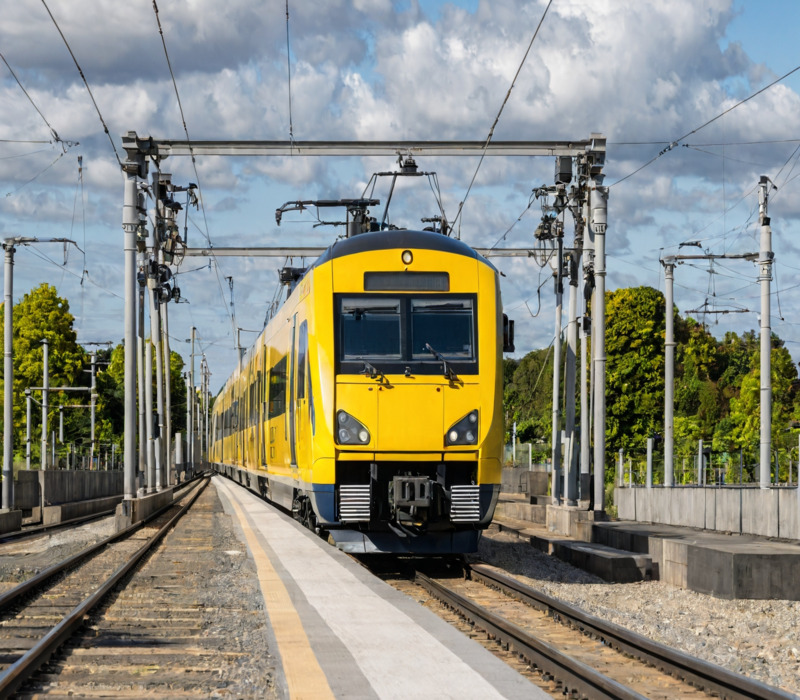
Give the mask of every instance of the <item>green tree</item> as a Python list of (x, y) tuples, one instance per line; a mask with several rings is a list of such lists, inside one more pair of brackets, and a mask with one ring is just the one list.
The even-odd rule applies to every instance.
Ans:
[[(107, 424), (107, 440), (121, 444), (124, 428), (124, 345), (119, 344), (111, 352), (107, 370), (97, 377), (99, 402), (102, 406), (102, 414)], [(184, 362), (181, 356), (175, 351), (170, 352), (170, 380), (172, 432), (184, 432), (186, 424), (186, 387), (182, 373)], [(156, 393), (154, 375), (153, 397)], [(153, 345), (150, 351), (154, 353)]]
[(647, 437), (660, 430), (663, 423), (664, 389), (664, 350), (665, 302), (662, 294), (649, 286), (616, 290), (606, 294), (606, 368), (607, 444), (613, 465), (613, 454), (621, 448), (627, 451), (644, 449)]
[(507, 423), (508, 432), (513, 422), (517, 422), (517, 435), (521, 442), (550, 442), (552, 411), (552, 393), (553, 359), (550, 349), (541, 349), (530, 352), (513, 366), (513, 373), (510, 373), (511, 365), (504, 366), (504, 373), (507, 379), (504, 394), (504, 405)]
[[(49, 340), (49, 380), (51, 386), (74, 386), (82, 379), (81, 372), (86, 360), (85, 352), (77, 343), (68, 301), (58, 296), (56, 288), (45, 282), (25, 295), (13, 308), (13, 346), (15, 371), (13, 384), (15, 445), (18, 453), (23, 453), (26, 415), (25, 388), (43, 385), (43, 338)], [(82, 402), (84, 397), (71, 396), (64, 392), (51, 392), (48, 421), (58, 420), (58, 405), (78, 404)], [(36, 437), (41, 428), (41, 413), (35, 410), (32, 417), (31, 434)], [(68, 420), (74, 423), (81, 421), (80, 411), (72, 410), (67, 415)], [(38, 460), (40, 452), (39, 439), (33, 438), (32, 452)], [(3, 332), (4, 315), (0, 315), (0, 332)]]

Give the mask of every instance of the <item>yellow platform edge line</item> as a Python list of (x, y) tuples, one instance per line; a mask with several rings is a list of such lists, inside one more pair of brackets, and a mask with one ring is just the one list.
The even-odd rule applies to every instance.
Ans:
[(259, 583), (277, 644), (291, 698), (320, 700), (335, 697), (308, 639), (299, 616), (292, 602), (288, 592), (254, 533), (247, 516), (230, 494), (229, 500), (239, 520), (256, 566)]

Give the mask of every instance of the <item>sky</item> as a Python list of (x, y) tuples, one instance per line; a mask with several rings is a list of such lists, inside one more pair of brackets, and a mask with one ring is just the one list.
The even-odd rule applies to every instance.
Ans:
[[(609, 186), (607, 247), (608, 289), (645, 285), (664, 291), (662, 256), (688, 253), (737, 254), (759, 251), (758, 182), (763, 174), (775, 184), (769, 202), (775, 257), (771, 325), (796, 360), (800, 360), (800, 197), (800, 69), (746, 102), (742, 101), (800, 66), (796, 38), (800, 6), (795, 0), (553, 0), (547, 12), (545, 0), (340, 0), (289, 2), (282, 0), (162, 0), (155, 12), (153, 0), (0, 0), (0, 237), (70, 238), (76, 245), (43, 242), (17, 249), (14, 281), (14, 301), (46, 280), (69, 301), (80, 343), (120, 342), (123, 335), (122, 135), (130, 131), (163, 139), (296, 140), (485, 140), (508, 94), (493, 140), (576, 140), (601, 132), (608, 140), (605, 184)], [(332, 244), (342, 229), (315, 225), (308, 212), (287, 214), (278, 228), (274, 209), (291, 200), (359, 197), (373, 172), (394, 169), (393, 158), (199, 158), (172, 157), (161, 163), (176, 184), (199, 183), (202, 207), (180, 211), (178, 221), (191, 246), (319, 246)], [(188, 361), (191, 327), (197, 328), (197, 352), (206, 355), (215, 392), (237, 364), (236, 328), (244, 346), (253, 342), (279, 289), (278, 272), (285, 259), (186, 258), (176, 272), (184, 303), (169, 305), (170, 345)], [(421, 157), (420, 169), (437, 172), (446, 214), (451, 221), (464, 200), (459, 236), (474, 247), (530, 247), (542, 212), (531, 196), (533, 188), (553, 182), (552, 158), (487, 158)], [(679, 265), (675, 275), (675, 301), (680, 311), (704, 322), (715, 336), (759, 328), (759, 273), (753, 262), (729, 259)], [(552, 342), (555, 304), (550, 272), (529, 259), (492, 259), (501, 272), (504, 309), (516, 321), (517, 357)], [(437, 210), (430, 188), (421, 180), (399, 187), (392, 201), (391, 223), (416, 229)], [(543, 15), (544, 19), (527, 57), (522, 60)]]

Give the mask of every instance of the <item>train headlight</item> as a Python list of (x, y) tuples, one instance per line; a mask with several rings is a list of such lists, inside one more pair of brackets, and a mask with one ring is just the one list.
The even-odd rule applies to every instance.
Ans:
[(404, 250), (401, 255), (401, 259), (404, 265), (410, 265), (413, 260), (413, 253), (409, 250)]
[(473, 410), (454, 424), (451, 427), (447, 432), (445, 438), (446, 445), (468, 445), (477, 443), (478, 427), (478, 410)]
[(338, 426), (337, 433), (338, 438), (337, 440), (338, 444), (359, 444), (364, 445), (369, 443), (370, 439), (370, 434), (366, 427), (359, 421), (345, 411), (341, 410), (337, 412), (337, 422)]

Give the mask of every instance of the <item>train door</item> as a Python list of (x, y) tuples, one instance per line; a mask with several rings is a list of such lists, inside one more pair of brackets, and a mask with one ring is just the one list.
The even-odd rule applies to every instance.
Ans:
[(271, 359), (274, 363), (270, 370), (268, 386), (268, 414), (267, 463), (271, 472), (278, 473), (284, 473), (288, 462), (286, 433), (287, 383), (287, 370), (288, 356), (276, 353), (272, 354)]
[(259, 464), (260, 468), (266, 468), (267, 462), (269, 436), (269, 431), (267, 423), (268, 419), (268, 389), (269, 383), (268, 379), (269, 357), (269, 350), (268, 346), (263, 346), (260, 358), (259, 366), (263, 382), (259, 387), (259, 394), (258, 398), (259, 404)]
[(297, 467), (296, 446), (296, 401), (297, 349), (296, 336), (297, 314), (294, 314), (292, 323), (291, 340), (291, 361), (289, 379), (289, 410), (288, 414), (289, 426), (290, 459), (293, 470)]
[(296, 371), (296, 404), (295, 421), (296, 453), (298, 460), (298, 465), (302, 468), (309, 468), (311, 459), (311, 431), (309, 409), (310, 405), (308, 349), (308, 324), (306, 320), (300, 323), (298, 331)]

